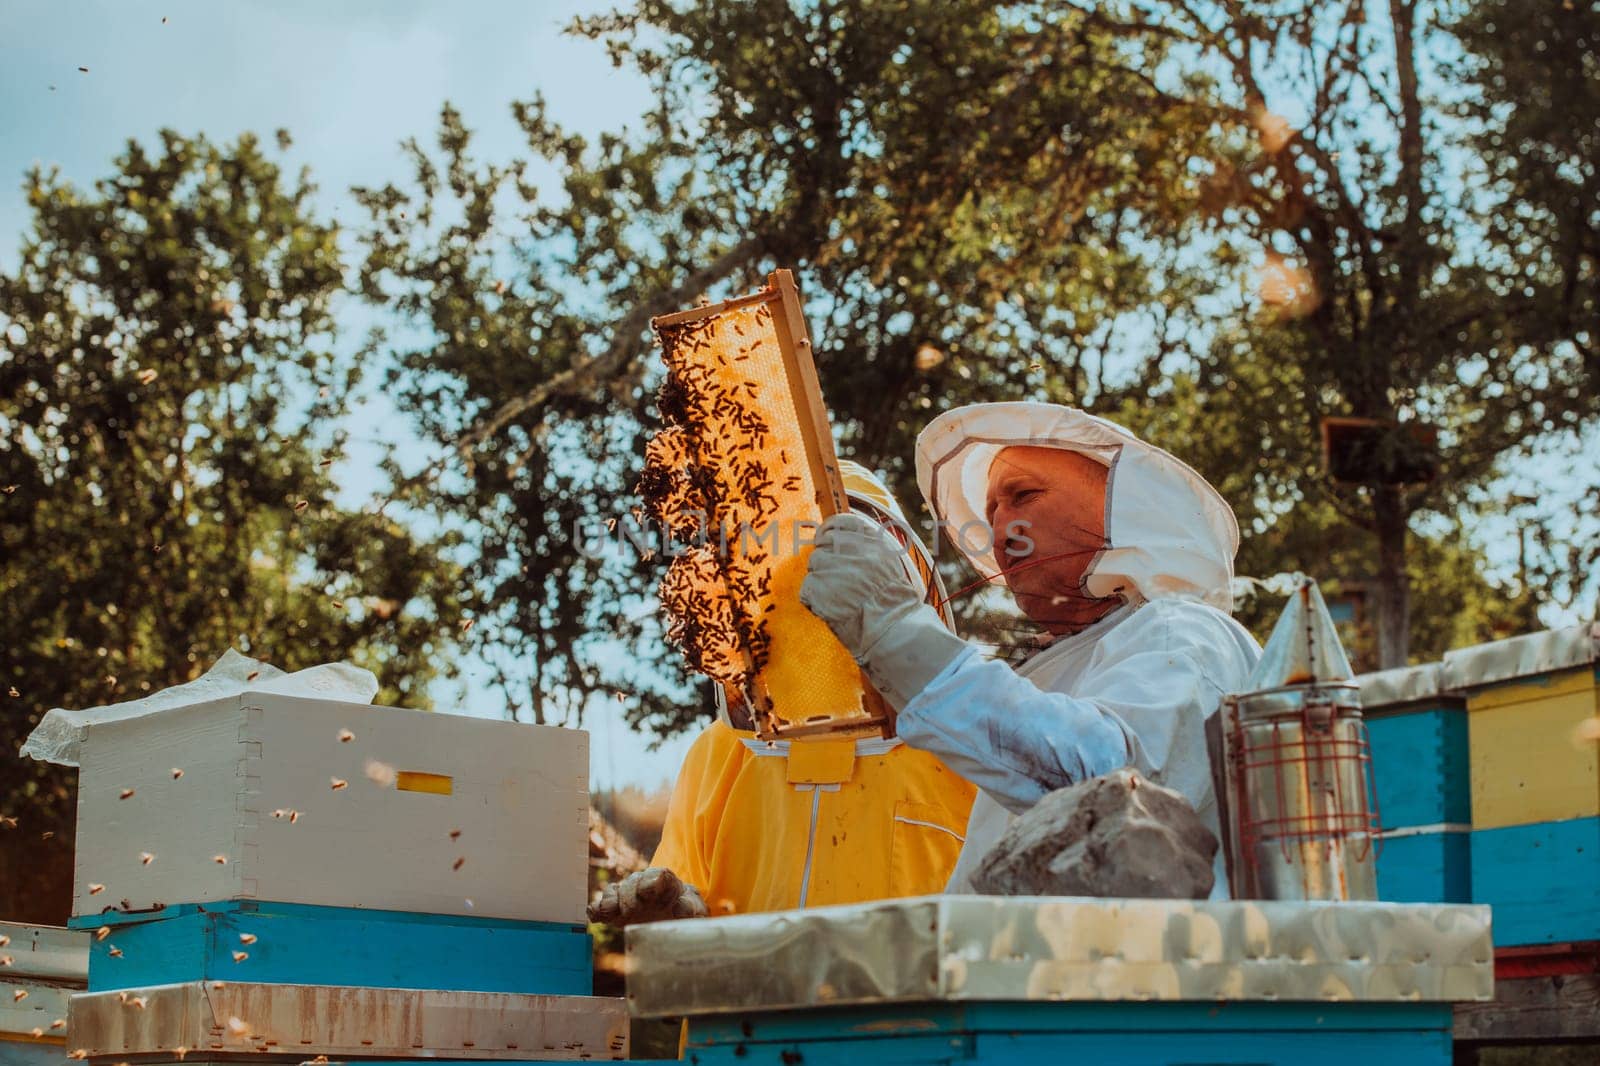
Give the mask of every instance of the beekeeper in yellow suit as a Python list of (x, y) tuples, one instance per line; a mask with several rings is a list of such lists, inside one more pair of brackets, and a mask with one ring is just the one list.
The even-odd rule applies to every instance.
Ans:
[[(975, 789), (931, 753), (907, 747), (897, 738), (761, 742), (743, 725), (740, 706), (719, 693), (719, 719), (702, 733), (687, 755), (671, 796), (662, 838), (649, 869), (607, 887), (590, 916), (617, 926), (664, 918), (768, 911), (941, 892), (959, 856)], [(843, 460), (840, 471), (853, 511), (879, 523), (909, 549), (901, 554), (913, 582), (947, 625), (952, 625), (942, 586), (928, 554), (885, 486), (862, 466)]]

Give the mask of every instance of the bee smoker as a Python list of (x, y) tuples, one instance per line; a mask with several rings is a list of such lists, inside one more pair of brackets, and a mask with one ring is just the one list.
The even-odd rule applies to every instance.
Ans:
[(1351, 668), (1315, 582), (1297, 573), (1296, 586), (1243, 693), (1226, 697), (1210, 728), (1232, 895), (1237, 899), (1346, 901), (1377, 899), (1374, 850), (1380, 835), (1367, 732)]

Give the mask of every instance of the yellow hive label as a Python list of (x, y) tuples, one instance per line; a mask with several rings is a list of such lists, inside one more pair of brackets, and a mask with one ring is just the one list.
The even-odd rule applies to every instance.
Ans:
[(453, 778), (447, 775), (419, 772), (401, 771), (396, 774), (396, 790), (435, 794), (448, 796), (453, 794)]

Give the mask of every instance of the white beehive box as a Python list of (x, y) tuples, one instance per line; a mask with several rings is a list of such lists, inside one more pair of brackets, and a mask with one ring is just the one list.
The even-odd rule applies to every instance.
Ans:
[(74, 916), (230, 899), (252, 899), (338, 907), (560, 922), (584, 922), (587, 891), (588, 735), (582, 731), (328, 700), (252, 692), (89, 727), (81, 749)]

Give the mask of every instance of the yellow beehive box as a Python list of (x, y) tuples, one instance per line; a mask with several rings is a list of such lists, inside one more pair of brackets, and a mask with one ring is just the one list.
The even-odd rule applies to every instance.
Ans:
[(1444, 665), (1446, 686), (1467, 693), (1473, 827), (1479, 830), (1600, 816), (1600, 746), (1588, 737), (1600, 708), (1596, 666), (1600, 627), (1582, 626), (1510, 639), (1447, 654)]

